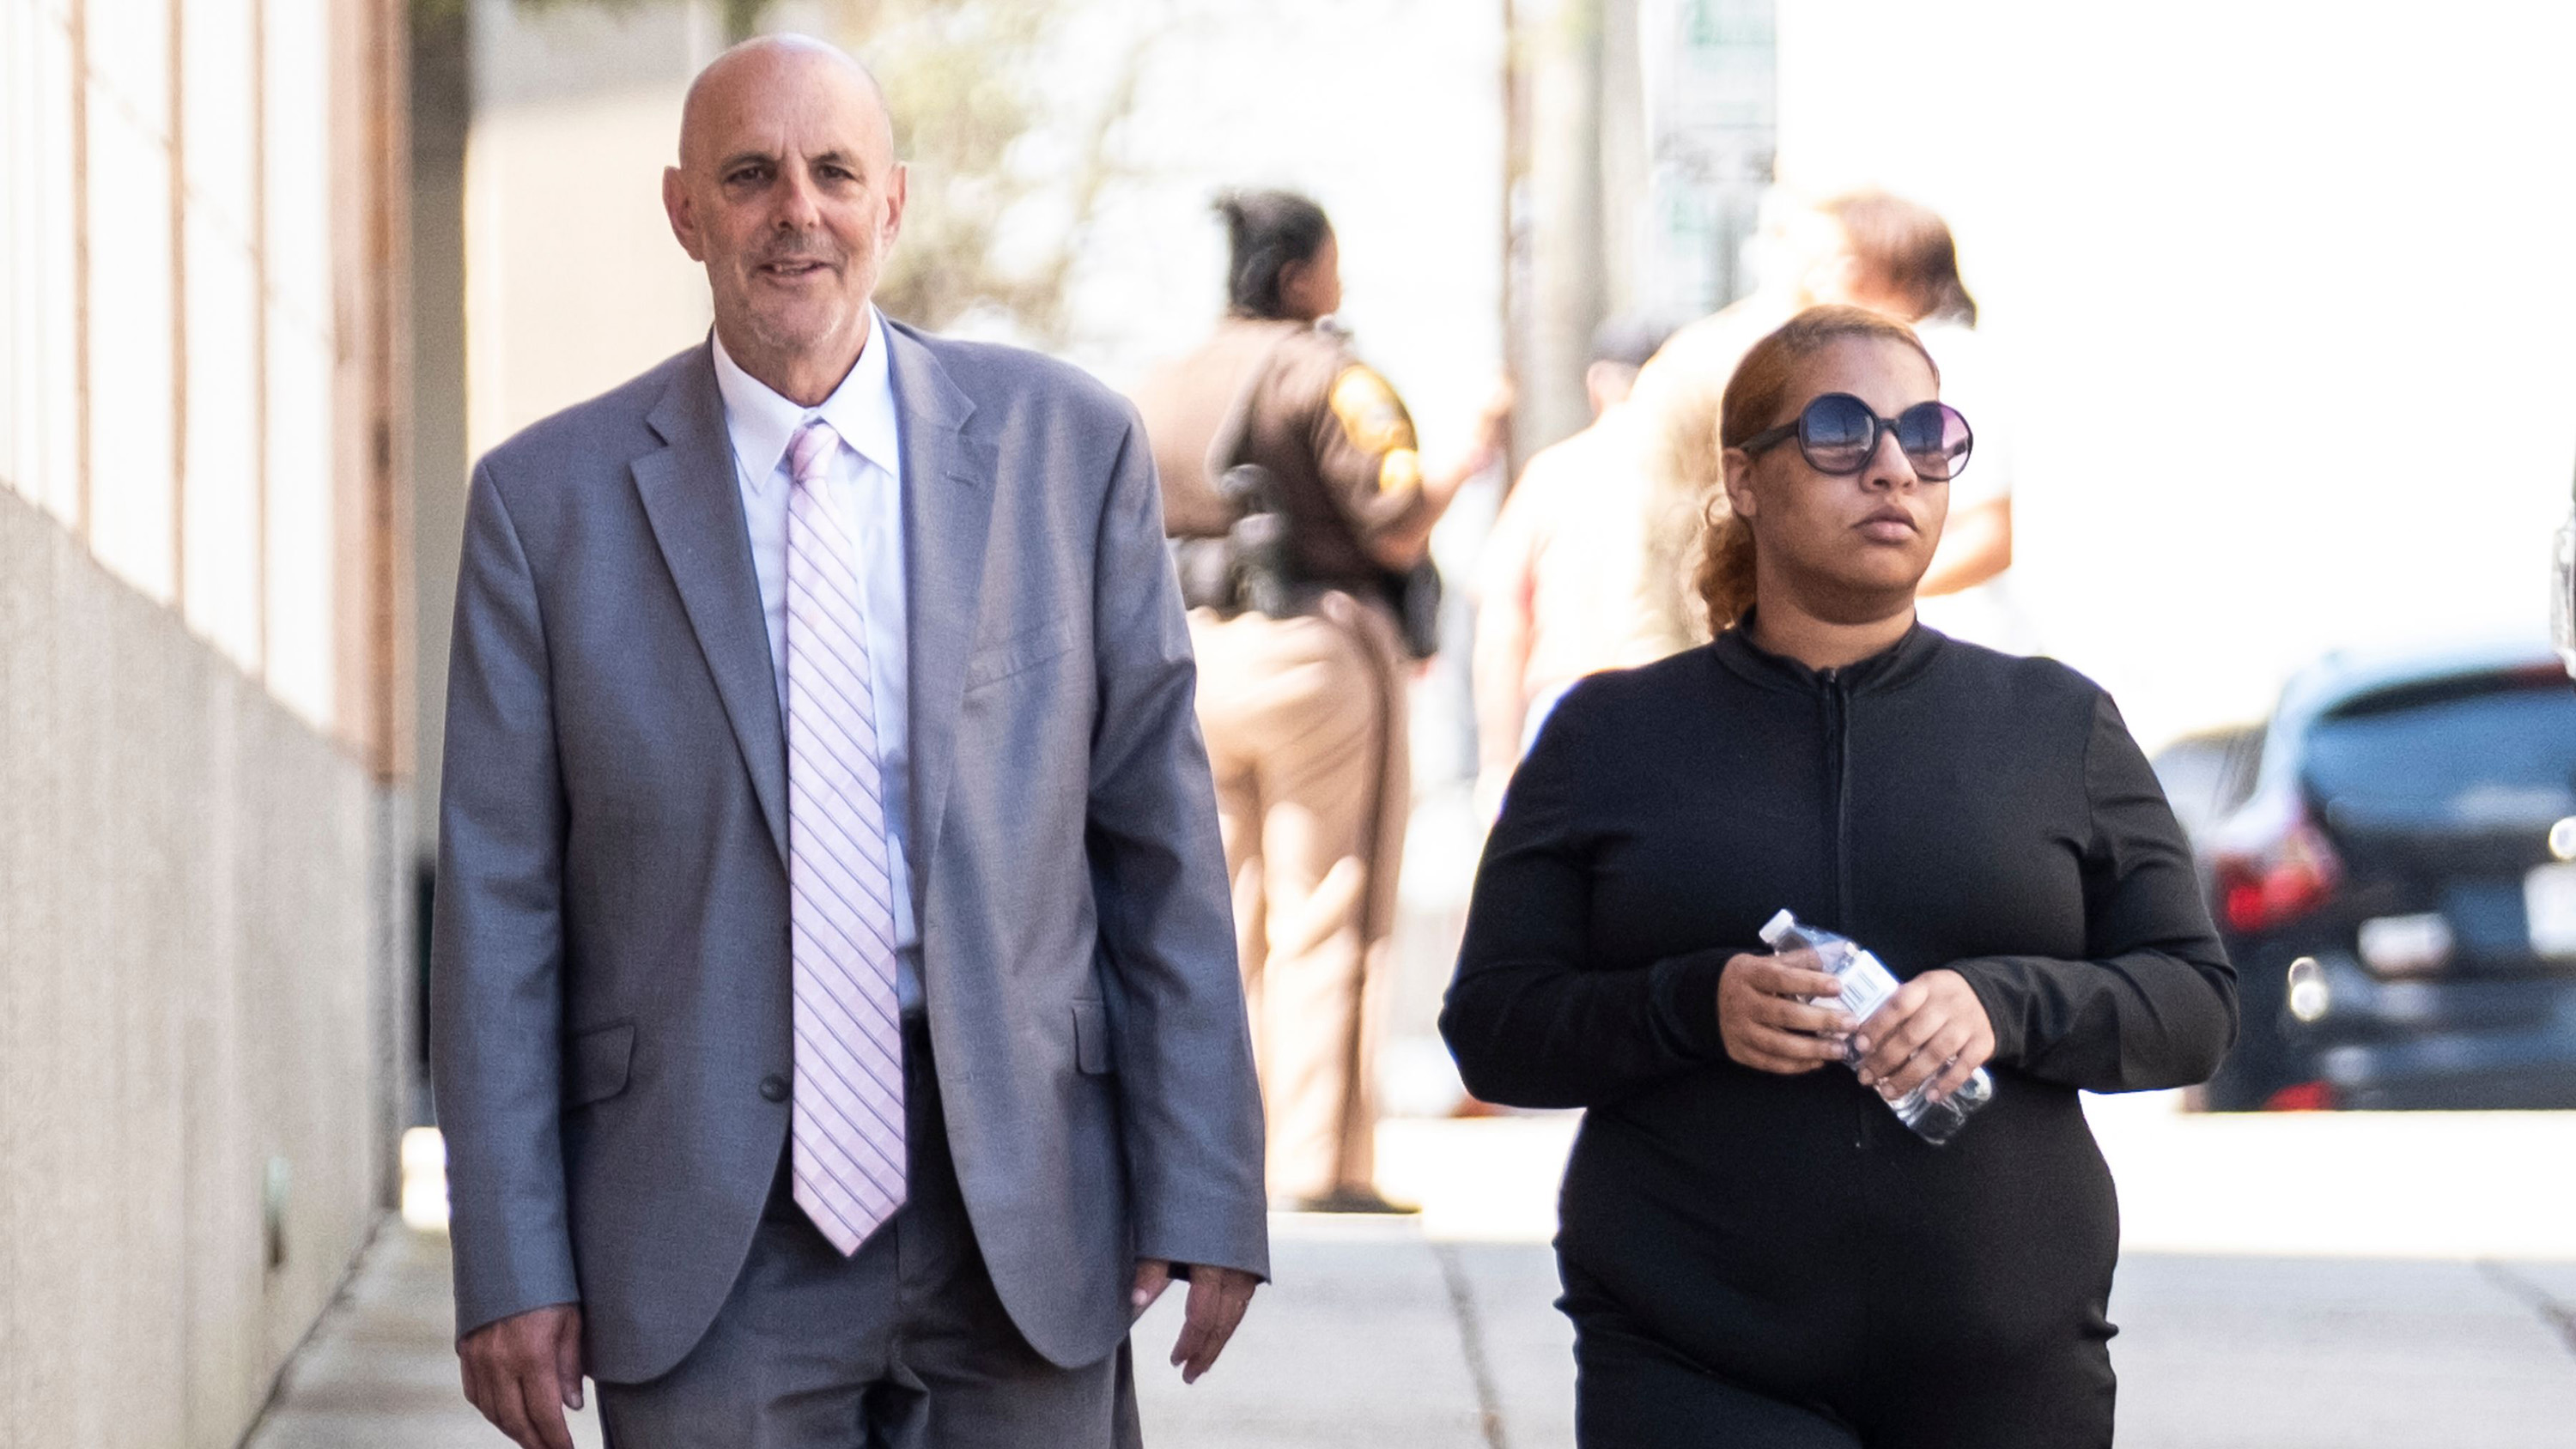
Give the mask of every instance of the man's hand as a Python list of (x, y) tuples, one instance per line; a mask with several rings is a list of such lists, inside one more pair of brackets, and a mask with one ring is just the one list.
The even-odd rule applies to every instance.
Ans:
[[(1195, 1264), (1188, 1269), (1189, 1284), (1183, 1325), (1169, 1362), (1181, 1368), (1184, 1383), (1193, 1383), (1215, 1363), (1244, 1315), (1260, 1279), (1243, 1270)], [(1147, 1259), (1138, 1262), (1131, 1299), (1131, 1317), (1140, 1317), (1161, 1296), (1172, 1280), (1176, 1265), (1167, 1261)]]
[(1793, 952), (1778, 956), (1739, 954), (1729, 959), (1720, 976), (1715, 1010), (1728, 1056), (1738, 1063), (1757, 1070), (1784, 1075), (1802, 1074), (1841, 1057), (1843, 1037), (1854, 1025), (1841, 1010), (1814, 1004), (1814, 1000), (1838, 997), (1840, 981), (1817, 968), (1812, 952)]
[(581, 1313), (578, 1304), (558, 1304), (529, 1311), (483, 1326), (458, 1345), (465, 1395), (492, 1424), (523, 1449), (574, 1449), (563, 1410), (582, 1406)]
[(1892, 1101), (1900, 1098), (1930, 1079), (1929, 1100), (1943, 1100), (1993, 1055), (1997, 1042), (1985, 1008), (1963, 976), (1949, 969), (1927, 971), (1909, 981), (1859, 1028), (1854, 1041), (1863, 1054), (1858, 1079)]

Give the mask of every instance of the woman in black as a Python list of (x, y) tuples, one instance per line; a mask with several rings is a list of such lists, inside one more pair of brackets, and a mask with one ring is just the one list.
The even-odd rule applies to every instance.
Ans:
[[(2103, 691), (2064, 666), (1961, 645), (1914, 624), (1913, 588), (1932, 556), (1968, 432), (1937, 400), (1937, 372), (1908, 329), (1853, 308), (1807, 311), (1749, 352), (1725, 392), (1720, 429), (1730, 504), (1701, 575), (1716, 641), (1649, 667), (1593, 677), (1565, 697), (1512, 784), (1483, 861), (1442, 1028), (1472, 1093), (1503, 1104), (1589, 1108), (1562, 1187), (1559, 1260), (1577, 1338), (1579, 1442), (1588, 1449), (1739, 1445), (1808, 1449), (2071, 1449), (2111, 1443), (2113, 1392), (2105, 1311), (2117, 1249), (2117, 1202), (2076, 1093), (2178, 1086), (2208, 1077), (2235, 1033), (2234, 978), (2208, 921), (2185, 842), (2146, 763)], [(1867, 1023), (1812, 1005), (1835, 981), (1758, 945), (1759, 927), (1782, 907), (1870, 947), (1906, 985)], [(1944, 1095), (1983, 1064), (1995, 1094), (1946, 1147), (1918, 1140), (1882, 1102), (1930, 1078)], [(1838, 1065), (1846, 1034), (1865, 1052), (1858, 1073)]]

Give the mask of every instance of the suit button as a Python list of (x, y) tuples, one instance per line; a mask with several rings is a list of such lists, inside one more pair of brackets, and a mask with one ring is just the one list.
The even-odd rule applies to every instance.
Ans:
[(789, 1095), (789, 1086), (783, 1078), (774, 1074), (764, 1078), (759, 1085), (760, 1096), (772, 1103), (785, 1102)]

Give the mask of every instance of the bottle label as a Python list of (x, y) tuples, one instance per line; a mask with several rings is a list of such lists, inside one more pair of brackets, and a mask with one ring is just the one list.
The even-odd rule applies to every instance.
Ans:
[(1834, 972), (1841, 983), (1840, 1006), (1856, 1022), (1865, 1021), (1895, 994), (1900, 984), (1888, 969), (1868, 950), (1856, 950), (1849, 955)]

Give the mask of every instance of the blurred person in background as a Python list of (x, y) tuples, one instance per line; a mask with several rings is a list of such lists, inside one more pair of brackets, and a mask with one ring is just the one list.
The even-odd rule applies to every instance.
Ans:
[(1326, 321), (1342, 303), (1337, 237), (1320, 205), (1293, 192), (1245, 190), (1217, 201), (1230, 242), (1226, 316), (1205, 344), (1151, 373), (1135, 394), (1152, 444), (1199, 667), (1198, 711), (1209, 750), (1233, 891), (1239, 959), (1266, 1109), (1268, 1186), (1274, 1202), (1306, 1211), (1401, 1212), (1375, 1189), (1373, 1050), (1394, 925), (1398, 874), (1410, 801), (1406, 688), (1411, 666), (1387, 583), (1424, 560), (1431, 530), (1465, 484), (1497, 456), (1503, 405), (1489, 407), (1465, 456), (1440, 471), (1426, 471), (1409, 414), (1396, 393)]
[(474, 470), (456, 602), (434, 945), (436, 1096), (448, 1151), (459, 1353), (468, 1397), (523, 1449), (571, 1449), (563, 1412), (595, 1378), (605, 1436), (622, 1449), (1134, 1444), (1130, 1324), (1174, 1278), (1189, 1280), (1187, 1320), (1172, 1359), (1193, 1379), (1215, 1359), (1268, 1267), (1257, 1092), (1227, 927), (1222, 852), (1193, 714), (1188, 634), (1157, 528), (1149, 452), (1124, 402), (1075, 370), (1025, 351), (939, 339), (882, 317), (871, 300), (908, 195), (881, 89), (851, 57), (812, 39), (770, 36), (727, 51), (695, 80), (662, 192), (671, 230), (710, 281), (713, 333), (630, 383), (517, 433)]
[[(1714, 642), (1642, 669), (1596, 674), (1566, 693), (1513, 781), (1484, 856), (1441, 1025), (1471, 1092), (1515, 1107), (1588, 1109), (1565, 1174), (1557, 1248), (1577, 1349), (1577, 1442), (1589, 1449), (2085, 1449), (2112, 1443), (2114, 1387), (2105, 1314), (2118, 1247), (2116, 1194), (2077, 1094), (2180, 1086), (2209, 1077), (2235, 1035), (2235, 979), (2210, 923), (2186, 842), (2147, 764), (2103, 690), (2060, 664), (2002, 655), (1917, 626), (1914, 603), (1974, 440), (1910, 329), (1864, 308), (1816, 307), (1751, 350), (1724, 395), (1721, 436), (1728, 499), (1698, 578)], [(1871, 947), (1904, 984), (1865, 1022), (1829, 1008), (1841, 985), (1807, 954), (1769, 955), (1754, 943), (1783, 907)], [(1945, 1147), (1916, 1138), (1887, 1105), (1919, 1087), (1946, 1097), (1984, 1066), (1993, 1096)]]
[(1648, 627), (1666, 655), (1708, 640), (1709, 630), (1691, 582), (1708, 510), (1725, 506), (1717, 433), (1720, 404), (1726, 384), (1746, 351), (1807, 305), (1804, 288), (1819, 239), (1805, 200), (1783, 185), (1764, 194), (1757, 231), (1745, 248), (1757, 284), (1754, 292), (1678, 329), (1638, 372), (1621, 422), (1634, 431), (1644, 471), (1644, 563), (1639, 595)]
[(1626, 405), (1639, 370), (1672, 333), (1668, 324), (1632, 316), (1609, 321), (1596, 331), (1585, 383), (1595, 418), (1590, 427), (1534, 456), (1507, 497), (1480, 554), (1472, 677), (1480, 760), (1477, 793), (1481, 816), (1491, 819), (1507, 779), (1558, 696), (1578, 678), (1598, 670), (1645, 664), (1674, 651), (1647, 595), (1647, 477), (1640, 430), (1630, 425)]
[(1807, 302), (1858, 305), (1911, 325), (1940, 368), (1943, 398), (1977, 421), (1977, 468), (1951, 490), (1950, 511), (1939, 551), (1917, 592), (1923, 623), (1956, 637), (2012, 653), (2035, 652), (2039, 644), (2011, 597), (2008, 573), (2014, 557), (2011, 401), (1989, 344), (1975, 332), (1979, 309), (1960, 276), (1954, 237), (1944, 219), (1931, 209), (1881, 190), (1865, 189), (1831, 197), (1814, 207), (1815, 231), (1807, 249), (1814, 258), (1801, 290)]

